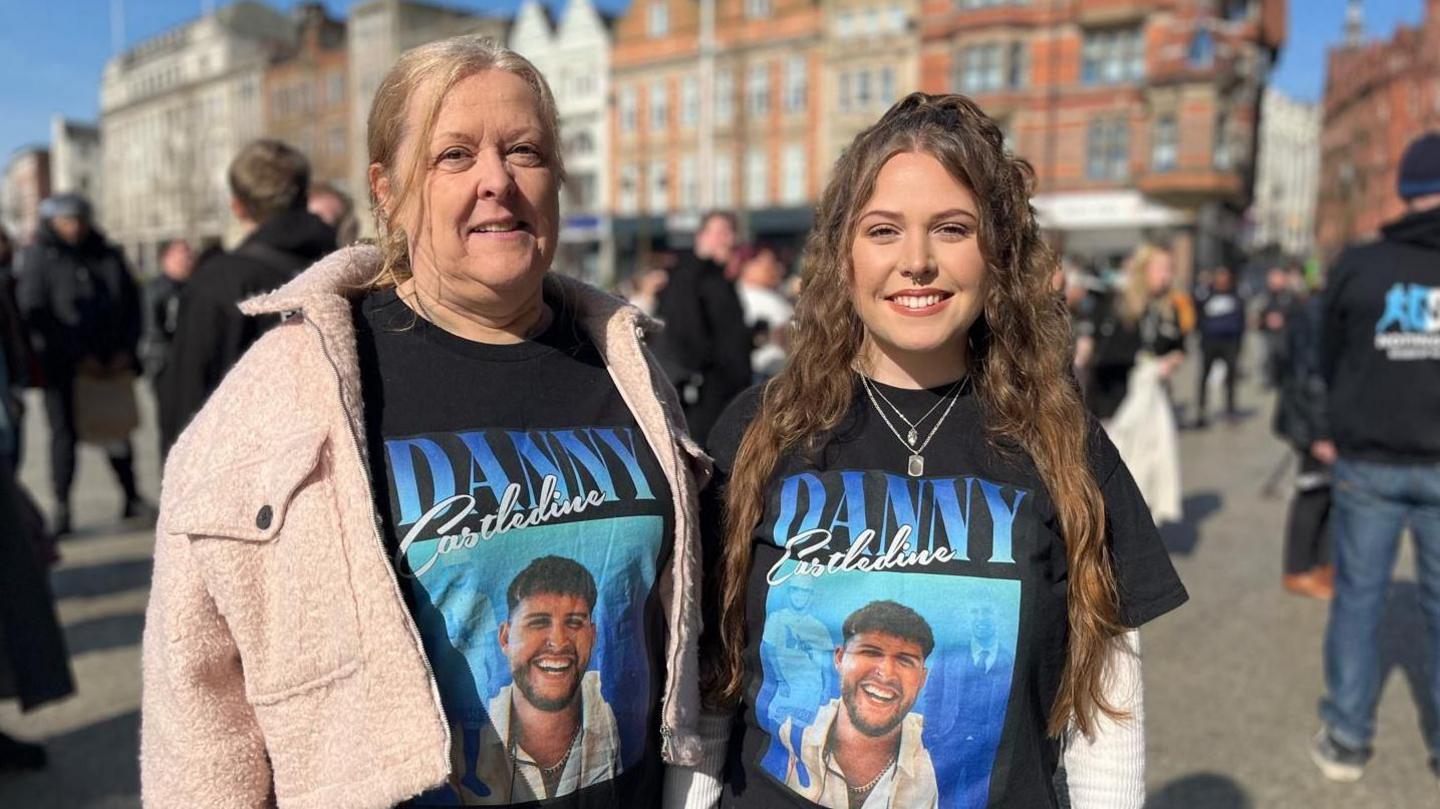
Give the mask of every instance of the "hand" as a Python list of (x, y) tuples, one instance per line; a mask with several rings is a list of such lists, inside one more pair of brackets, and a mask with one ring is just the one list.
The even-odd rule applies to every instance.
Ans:
[(1328, 440), (1320, 440), (1312, 443), (1310, 449), (1310, 454), (1317, 460), (1326, 465), (1333, 465), (1339, 456), (1333, 442)]
[(1277, 311), (1273, 311), (1266, 314), (1264, 324), (1266, 329), (1272, 331), (1279, 331), (1284, 327), (1285, 319), (1283, 313)]
[(1173, 351), (1160, 358), (1160, 375), (1162, 379), (1167, 379), (1172, 376), (1183, 362), (1184, 358), (1184, 353), (1180, 351)]
[(639, 274), (635, 281), (635, 287), (637, 294), (644, 296), (656, 296), (664, 289), (668, 282), (668, 272), (661, 270), (650, 270)]

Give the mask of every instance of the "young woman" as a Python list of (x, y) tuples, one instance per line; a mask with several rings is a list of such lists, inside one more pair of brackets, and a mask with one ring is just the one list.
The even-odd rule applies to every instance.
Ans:
[(527, 60), (480, 38), (462, 37), (428, 44), (403, 55), (380, 85), (370, 112), (368, 146), (380, 245), (339, 251), (273, 294), (246, 303), (247, 313), (285, 316), (242, 359), (178, 441), (167, 466), (144, 648), (142, 786), (147, 806), (350, 807), (561, 804), (576, 807), (651, 807), (660, 803), (663, 763), (696, 763), (698, 538), (694, 468), (708, 465), (678, 426), (679, 403), (640, 342), (649, 322), (612, 297), (550, 271), (558, 240), (561, 165), (556, 110), (547, 83)]
[(1004, 150), (1001, 130), (968, 98), (914, 93), (898, 103), (846, 150), (822, 199), (807, 251), (791, 361), (771, 382), (740, 399), (721, 419), (711, 441), (722, 483), (724, 531), (713, 553), (716, 643), (710, 645), (707, 699), (734, 719), (729, 754), (712, 752), (691, 780), (691, 803), (754, 807), (1053, 807), (1063, 746), (1074, 807), (1138, 808), (1143, 794), (1143, 737), (1135, 627), (1180, 604), (1186, 597), (1133, 482), (1103, 433), (1087, 417), (1074, 384), (1064, 303), (1050, 285), (1055, 258), (1043, 245), (1029, 201), (1030, 168)]

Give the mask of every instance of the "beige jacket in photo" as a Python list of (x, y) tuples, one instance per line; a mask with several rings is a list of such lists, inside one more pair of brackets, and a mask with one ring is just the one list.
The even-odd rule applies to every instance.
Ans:
[[(242, 305), (248, 315), (280, 314), (283, 318), (238, 363), (175, 445), (165, 471), (156, 540), (154, 579), (144, 630), (141, 765), (143, 802), (152, 809), (279, 806), (299, 809), (387, 807), (443, 782), (450, 772), (450, 737), (438, 690), (382, 541), (368, 471), (351, 300), (379, 270), (380, 252), (366, 245), (333, 253), (280, 290)], [(573, 303), (668, 480), (674, 499), (674, 554), (659, 584), (669, 631), (660, 729), (666, 763), (693, 766), (708, 756), (698, 730), (699, 540), (696, 491), (710, 471), (708, 459), (684, 433), (680, 404), (640, 340), (654, 323), (618, 299), (558, 274), (547, 280)]]

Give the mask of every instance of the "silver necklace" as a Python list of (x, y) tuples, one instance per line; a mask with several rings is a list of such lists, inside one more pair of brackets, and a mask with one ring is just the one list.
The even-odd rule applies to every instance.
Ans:
[(947, 396), (951, 399), (929, 434), (919, 446), (915, 447), (904, 438), (880, 406), (874, 391), (874, 383), (862, 374), (862, 384), (872, 404), (894, 436), (905, 447), (908, 454), (907, 472), (910, 477), (921, 477), (924, 473), (924, 451), (952, 410), (969, 378), (968, 374)]
[[(564, 755), (554, 764), (547, 766), (534, 762), (543, 775), (548, 776), (553, 775), (567, 764), (573, 755), (582, 729), (577, 727), (568, 746)], [(512, 766), (519, 760), (516, 752), (517, 744), (516, 740), (512, 737), (509, 751), (512, 761)]]
[(918, 428), (940, 405), (945, 403), (946, 399), (961, 385), (965, 382), (968, 377), (963, 377), (953, 384), (951, 389), (939, 398), (926, 413), (912, 423), (905, 415), (879, 388), (872, 385), (873, 392), (909, 427), (906, 437), (908, 444), (913, 448), (918, 440)]
[(892, 758), (872, 781), (863, 786), (857, 787), (847, 785), (849, 791), (858, 795), (870, 792), (883, 778), (897, 762), (897, 757), (892, 756)]

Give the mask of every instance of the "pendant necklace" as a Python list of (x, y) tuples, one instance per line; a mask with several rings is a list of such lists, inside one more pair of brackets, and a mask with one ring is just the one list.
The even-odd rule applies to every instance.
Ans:
[(917, 448), (912, 441), (907, 441), (891, 421), (876, 397), (878, 390), (873, 382), (861, 373), (862, 385), (865, 389), (868, 397), (886, 425), (908, 452), (907, 474), (912, 477), (921, 477), (924, 473), (924, 451), (952, 410), (969, 379), (968, 375), (960, 380), (946, 396), (949, 403), (924, 441)]
[(960, 386), (965, 383), (968, 376), (962, 378), (953, 384), (950, 390), (946, 391), (924, 415), (912, 422), (905, 415), (878, 387), (871, 385), (872, 392), (891, 409), (909, 428), (905, 439), (912, 449), (919, 439), (918, 428)]

